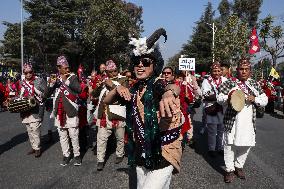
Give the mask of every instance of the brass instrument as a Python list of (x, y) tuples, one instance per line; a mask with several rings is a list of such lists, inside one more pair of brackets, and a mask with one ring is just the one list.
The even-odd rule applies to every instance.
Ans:
[(20, 98), (11, 100), (8, 104), (8, 105), (7, 109), (12, 113), (19, 113), (27, 111), (31, 109), (36, 106), (36, 101), (34, 97), (29, 97), (31, 98)]
[(52, 80), (56, 80), (57, 76), (56, 74), (51, 74), (50, 77)]

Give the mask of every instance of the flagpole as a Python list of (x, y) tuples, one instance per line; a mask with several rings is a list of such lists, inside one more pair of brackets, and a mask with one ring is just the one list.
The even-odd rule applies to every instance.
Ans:
[(212, 30), (212, 62), (216, 61), (215, 60), (215, 55), (214, 51), (215, 45), (215, 34), (217, 29), (214, 22), (212, 24), (208, 23), (206, 23)]
[(24, 54), (23, 47), (24, 49), (23, 44), (23, 0), (21, 0), (21, 72), (23, 76), (23, 70), (24, 58)]

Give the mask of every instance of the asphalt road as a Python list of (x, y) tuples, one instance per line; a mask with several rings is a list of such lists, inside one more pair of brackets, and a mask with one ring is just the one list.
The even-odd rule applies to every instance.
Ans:
[[(82, 166), (76, 168), (72, 163), (65, 167), (59, 165), (62, 159), (62, 155), (57, 133), (54, 128), (54, 135), (56, 139), (53, 144), (46, 144), (47, 137), (46, 132), (47, 116), (45, 116), (45, 120), (42, 127), (42, 138), (43, 154), (39, 159), (26, 155), (30, 147), (25, 127), (21, 125), (19, 115), (6, 112), (0, 113), (0, 188), (34, 188), (38, 189), (61, 188), (96, 188), (100, 189), (109, 188), (113, 189), (122, 188), (135, 188), (135, 172), (128, 169), (126, 157), (122, 163), (118, 165), (114, 164), (115, 155), (111, 149), (104, 170), (99, 173), (96, 169), (96, 157), (92, 151), (88, 150), (84, 157)], [(197, 135), (197, 141), (195, 149), (186, 146), (182, 159), (182, 166), (181, 173), (174, 175), (171, 184), (171, 188), (179, 189), (200, 188), (262, 188), (269, 189), (284, 188), (284, 124), (282, 115), (272, 116), (266, 114), (263, 119), (258, 119), (257, 124), (257, 145), (250, 153), (245, 166), (247, 178), (246, 180), (235, 179), (233, 183), (227, 184), (223, 183), (224, 163), (222, 157), (212, 159), (207, 156), (206, 139), (206, 134), (202, 135)], [(197, 131), (201, 123), (201, 116), (199, 111), (194, 118), (194, 123)]]

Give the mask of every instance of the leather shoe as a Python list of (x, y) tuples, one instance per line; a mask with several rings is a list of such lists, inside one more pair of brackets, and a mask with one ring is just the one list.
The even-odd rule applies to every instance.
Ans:
[(223, 156), (224, 156), (224, 150), (219, 150), (218, 153), (218, 155)]
[(35, 151), (36, 150), (32, 149), (28, 152), (27, 151), (27, 155), (30, 155), (35, 153)]
[(35, 157), (37, 158), (41, 156), (41, 151), (39, 150), (35, 150)]
[(97, 165), (97, 169), (98, 171), (102, 171), (104, 167), (104, 163), (102, 162), (98, 162)]
[(245, 179), (245, 174), (242, 168), (239, 168), (235, 167), (235, 174), (236, 174), (238, 178), (243, 179)]
[(122, 162), (123, 161), (123, 157), (116, 157), (115, 164), (118, 164)]
[(41, 156), (41, 151), (39, 150), (35, 150), (35, 157), (38, 158)]
[(230, 172), (226, 172), (224, 176), (224, 182), (227, 183), (231, 183), (234, 179), (234, 172), (232, 171)]
[(215, 158), (217, 154), (216, 155), (216, 151), (208, 151), (208, 155), (212, 158)]

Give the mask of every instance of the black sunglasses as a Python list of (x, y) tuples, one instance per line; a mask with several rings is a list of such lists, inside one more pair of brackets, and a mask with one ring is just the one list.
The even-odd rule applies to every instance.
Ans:
[(172, 72), (162, 72), (163, 75), (172, 75)]
[(136, 66), (137, 67), (140, 63), (140, 61), (143, 65), (143, 67), (150, 67), (150, 66), (153, 62), (151, 59), (147, 58), (140, 58), (142, 59), (138, 59), (138, 60), (134, 62), (134, 66)]
[(109, 70), (106, 72), (111, 73), (115, 73), (119, 71), (117, 70)]
[(24, 74), (32, 74), (34, 72), (32, 71), (27, 71), (29, 72), (24, 72)]

